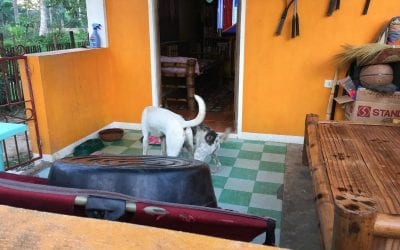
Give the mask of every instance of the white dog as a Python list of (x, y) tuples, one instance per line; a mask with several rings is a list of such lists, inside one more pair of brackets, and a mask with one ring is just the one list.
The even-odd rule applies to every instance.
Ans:
[(142, 114), (142, 122), (141, 120), (143, 139), (143, 155), (147, 155), (148, 151), (148, 139), (149, 135), (160, 137), (162, 142), (161, 145), (163, 154), (169, 156), (178, 156), (184, 144), (188, 147), (188, 152), (193, 153), (193, 133), (191, 128), (202, 123), (205, 117), (206, 111), (206, 107), (203, 99), (199, 96), (195, 95), (194, 97), (198, 104), (199, 110), (197, 116), (192, 120), (187, 121), (181, 116), (167, 109), (155, 107), (146, 107)]

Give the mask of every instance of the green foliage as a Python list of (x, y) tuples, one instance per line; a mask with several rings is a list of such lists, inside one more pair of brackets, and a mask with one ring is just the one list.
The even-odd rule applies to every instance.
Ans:
[(70, 43), (69, 30), (74, 31), (75, 41), (87, 40), (87, 34), (86, 29), (87, 25), (86, 6), (85, 0), (44, 0), (44, 3), (47, 8), (48, 32), (47, 36), (39, 36), (40, 20), (40, 14), (41, 16), (39, 1), (28, 0), (22, 1), (18, 1), (18, 10), (19, 16), (18, 23), (15, 23), (14, 12), (12, 0), (0, 0), (0, 32), (4, 37), (4, 47), (15, 46), (19, 44), (26, 46), (37, 45), (41, 45), (43, 50), (49, 44)]
[(8, 27), (8, 31), (11, 36), (14, 46), (18, 45), (15, 43), (20, 42), (24, 43), (22, 42), (26, 39), (24, 39), (24, 35), (23, 28), (22, 29), (21, 25), (16, 24), (18, 25), (9, 25)]
[(52, 13), (53, 19), (54, 17), (53, 23), (50, 24), (54, 27), (58, 27), (61, 22), (65, 28), (82, 28), (87, 26), (86, 5), (84, 0), (45, 0), (46, 5)]
[(3, 33), (5, 32), (6, 28), (6, 24), (11, 23), (14, 21), (13, 14), (12, 6), (12, 2), (9, 0), (0, 0), (0, 32)]

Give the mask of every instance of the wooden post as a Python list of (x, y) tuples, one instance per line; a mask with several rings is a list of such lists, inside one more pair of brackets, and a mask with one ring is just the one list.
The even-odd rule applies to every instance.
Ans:
[(335, 214), (333, 236), (333, 249), (344, 250), (362, 249), (365, 250), (371, 249), (374, 236), (374, 226), (377, 215), (376, 202), (372, 199), (359, 194), (345, 193), (339, 193), (335, 195)]
[(196, 60), (192, 59), (189, 59), (187, 62), (186, 78), (187, 94), (187, 98), (188, 106), (191, 111), (194, 111), (195, 109), (195, 102), (194, 98), (195, 92), (195, 80), (194, 82), (195, 74), (195, 70)]
[(318, 115), (312, 114), (307, 114), (306, 117), (305, 127), (304, 138), (303, 148), (302, 155), (302, 164), (306, 166), (309, 166), (308, 157), (309, 153), (306, 151), (309, 149), (308, 132), (308, 126), (307, 126), (312, 120), (315, 124), (315, 122), (318, 122)]
[(400, 238), (400, 215), (393, 215), (378, 213), (375, 224), (374, 225), (374, 235), (378, 237), (391, 238)]
[(323, 245), (326, 250), (330, 250), (332, 247), (333, 219), (334, 215), (334, 208), (331, 189), (330, 188), (325, 166), (323, 160), (322, 151), (319, 144), (317, 127), (318, 125), (318, 116), (314, 114), (309, 114), (306, 116), (305, 131), (306, 143), (307, 143), (305, 151), (304, 151), (308, 159), (309, 166), (313, 181), (314, 187), (316, 205), (319, 219)]
[(0, 33), (0, 48), (4, 48), (4, 38), (3, 33)]
[(73, 31), (69, 31), (70, 40), (71, 48), (76, 48), (76, 46), (74, 36), (74, 32)]

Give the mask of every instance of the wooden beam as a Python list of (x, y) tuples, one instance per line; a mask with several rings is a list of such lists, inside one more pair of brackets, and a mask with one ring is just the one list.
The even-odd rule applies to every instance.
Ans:
[(332, 249), (333, 219), (334, 217), (334, 206), (328, 178), (323, 160), (322, 151), (319, 142), (319, 137), (317, 129), (318, 125), (318, 115), (313, 114), (309, 114), (306, 116), (305, 127), (305, 134), (307, 145), (305, 149), (314, 186), (315, 200), (319, 217), (322, 239), (325, 249), (329, 250)]
[(340, 250), (349, 249), (363, 249), (367, 250), (372, 248), (373, 241), (374, 237), (373, 232), (374, 225), (377, 213), (376, 202), (372, 199), (361, 194), (345, 193), (342, 193), (335, 195), (335, 208), (333, 238), (333, 243), (332, 248)]
[(378, 213), (377, 216), (374, 226), (374, 235), (378, 237), (391, 238), (395, 238), (399, 239), (400, 237), (400, 215), (393, 215)]

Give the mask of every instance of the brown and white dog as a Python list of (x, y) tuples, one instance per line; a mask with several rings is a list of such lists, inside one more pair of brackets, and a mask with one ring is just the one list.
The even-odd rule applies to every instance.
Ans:
[(209, 155), (216, 165), (216, 172), (221, 165), (217, 155), (217, 152), (220, 147), (220, 144), (224, 142), (227, 139), (230, 132), (230, 128), (227, 128), (225, 132), (220, 135), (212, 129), (202, 124), (192, 128), (194, 137), (194, 159), (202, 161), (205, 161)]
[(190, 153), (193, 153), (193, 134), (191, 128), (200, 125), (204, 120), (206, 112), (206, 107), (203, 100), (200, 96), (196, 95), (194, 97), (198, 104), (199, 110), (197, 115), (194, 119), (187, 121), (181, 116), (167, 109), (156, 107), (146, 107), (142, 113), (142, 120), (141, 122), (143, 138), (143, 155), (147, 155), (149, 142), (148, 143), (149, 134), (161, 138), (161, 146), (163, 155), (172, 156), (178, 156), (183, 146), (185, 145)]

